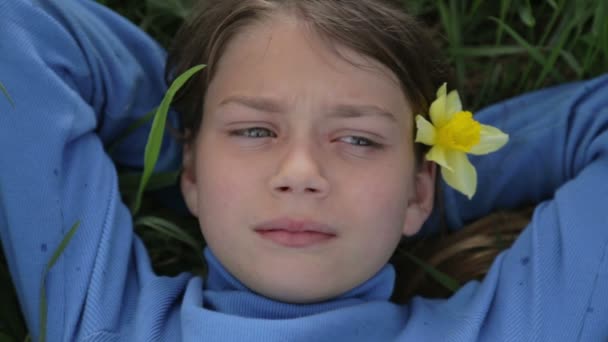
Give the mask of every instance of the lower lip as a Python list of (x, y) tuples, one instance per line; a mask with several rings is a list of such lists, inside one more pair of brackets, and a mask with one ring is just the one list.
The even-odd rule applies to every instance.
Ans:
[(307, 247), (325, 242), (336, 236), (334, 235), (319, 232), (309, 231), (293, 232), (284, 230), (262, 230), (256, 232), (264, 238), (284, 246), (298, 248)]

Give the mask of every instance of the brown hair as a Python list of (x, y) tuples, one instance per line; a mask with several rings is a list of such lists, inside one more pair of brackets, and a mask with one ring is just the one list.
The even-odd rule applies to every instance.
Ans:
[[(189, 18), (179, 30), (170, 48), (167, 68), (165, 74), (168, 82), (195, 65), (206, 64), (206, 68), (191, 79), (176, 95), (172, 106), (181, 114), (182, 126), (180, 130), (184, 142), (189, 143), (195, 138), (201, 122), (206, 92), (216, 70), (216, 66), (230, 40), (248, 25), (268, 18), (278, 12), (293, 15), (304, 22), (332, 47), (337, 45), (349, 48), (384, 65), (397, 76), (403, 91), (410, 102), (415, 115), (427, 113), (431, 102), (435, 99), (437, 89), (444, 82), (451, 83), (449, 70), (443, 57), (432, 43), (432, 39), (422, 24), (403, 10), (403, 5), (398, 1), (392, 0), (222, 0), (218, 1), (200, 1)], [(418, 291), (408, 288), (406, 292), (395, 297), (403, 301)], [(416, 143), (416, 155), (420, 161), (427, 147)], [(402, 272), (398, 272), (397, 289), (405, 278)], [(436, 201), (442, 197), (437, 192)], [(421, 288), (424, 283), (418, 282)]]

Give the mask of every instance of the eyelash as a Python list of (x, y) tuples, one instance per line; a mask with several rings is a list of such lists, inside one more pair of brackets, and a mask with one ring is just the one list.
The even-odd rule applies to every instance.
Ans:
[[(247, 128), (230, 131), (228, 135), (233, 136), (258, 139), (256, 138), (265, 138), (272, 137), (272, 138), (276, 137), (276, 134), (270, 130), (266, 128), (260, 127), (250, 127), (252, 128)], [(257, 135), (251, 135), (251, 132), (260, 132), (263, 131), (267, 133), (268, 135), (263, 136)]]
[(376, 149), (380, 149), (384, 146), (374, 141), (364, 137), (356, 136), (348, 136), (346, 137), (341, 138), (338, 140), (344, 141), (347, 137), (349, 140), (353, 140), (356, 142), (345, 142), (352, 145), (356, 147), (371, 148)]
[[(270, 130), (266, 128), (260, 127), (250, 127), (252, 128), (247, 128), (230, 131), (228, 135), (232, 136), (248, 138), (256, 139), (263, 138), (277, 138), (276, 134)], [(384, 146), (370, 139), (364, 137), (358, 136), (347, 136), (337, 139), (337, 140), (341, 141), (356, 147), (376, 149), (380, 149)], [(260, 132), (264, 132), (264, 135), (260, 135)], [(347, 142), (346, 140), (351, 140), (351, 142)]]

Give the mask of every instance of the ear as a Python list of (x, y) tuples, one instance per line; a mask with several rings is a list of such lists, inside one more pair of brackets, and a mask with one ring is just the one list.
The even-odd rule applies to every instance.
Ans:
[(185, 202), (192, 215), (198, 217), (198, 191), (196, 179), (195, 154), (196, 149), (190, 144), (185, 144), (183, 147), (183, 156), (182, 160), (183, 166), (180, 178), (180, 187)]
[(412, 198), (409, 199), (404, 222), (403, 231), (404, 236), (411, 236), (417, 233), (420, 229), (431, 213), (433, 208), (435, 188), (436, 168), (436, 164), (427, 160), (423, 160), (416, 173), (414, 183), (415, 190)]

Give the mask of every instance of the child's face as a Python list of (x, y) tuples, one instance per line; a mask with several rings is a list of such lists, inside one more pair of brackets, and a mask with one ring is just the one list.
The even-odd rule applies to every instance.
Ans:
[(195, 142), (185, 150), (182, 189), (189, 208), (198, 218), (208, 245), (225, 267), (248, 287), (262, 295), (286, 302), (314, 302), (338, 296), (372, 277), (389, 259), (403, 234), (413, 234), (419, 229), (432, 208), (434, 168), (426, 162), (419, 169), (415, 168), (411, 108), (396, 79), (388, 70), (348, 49), (341, 49), (358, 67), (338, 56), (300, 23), (288, 17), (277, 18), (248, 28), (229, 43), (207, 93), (202, 124)]

